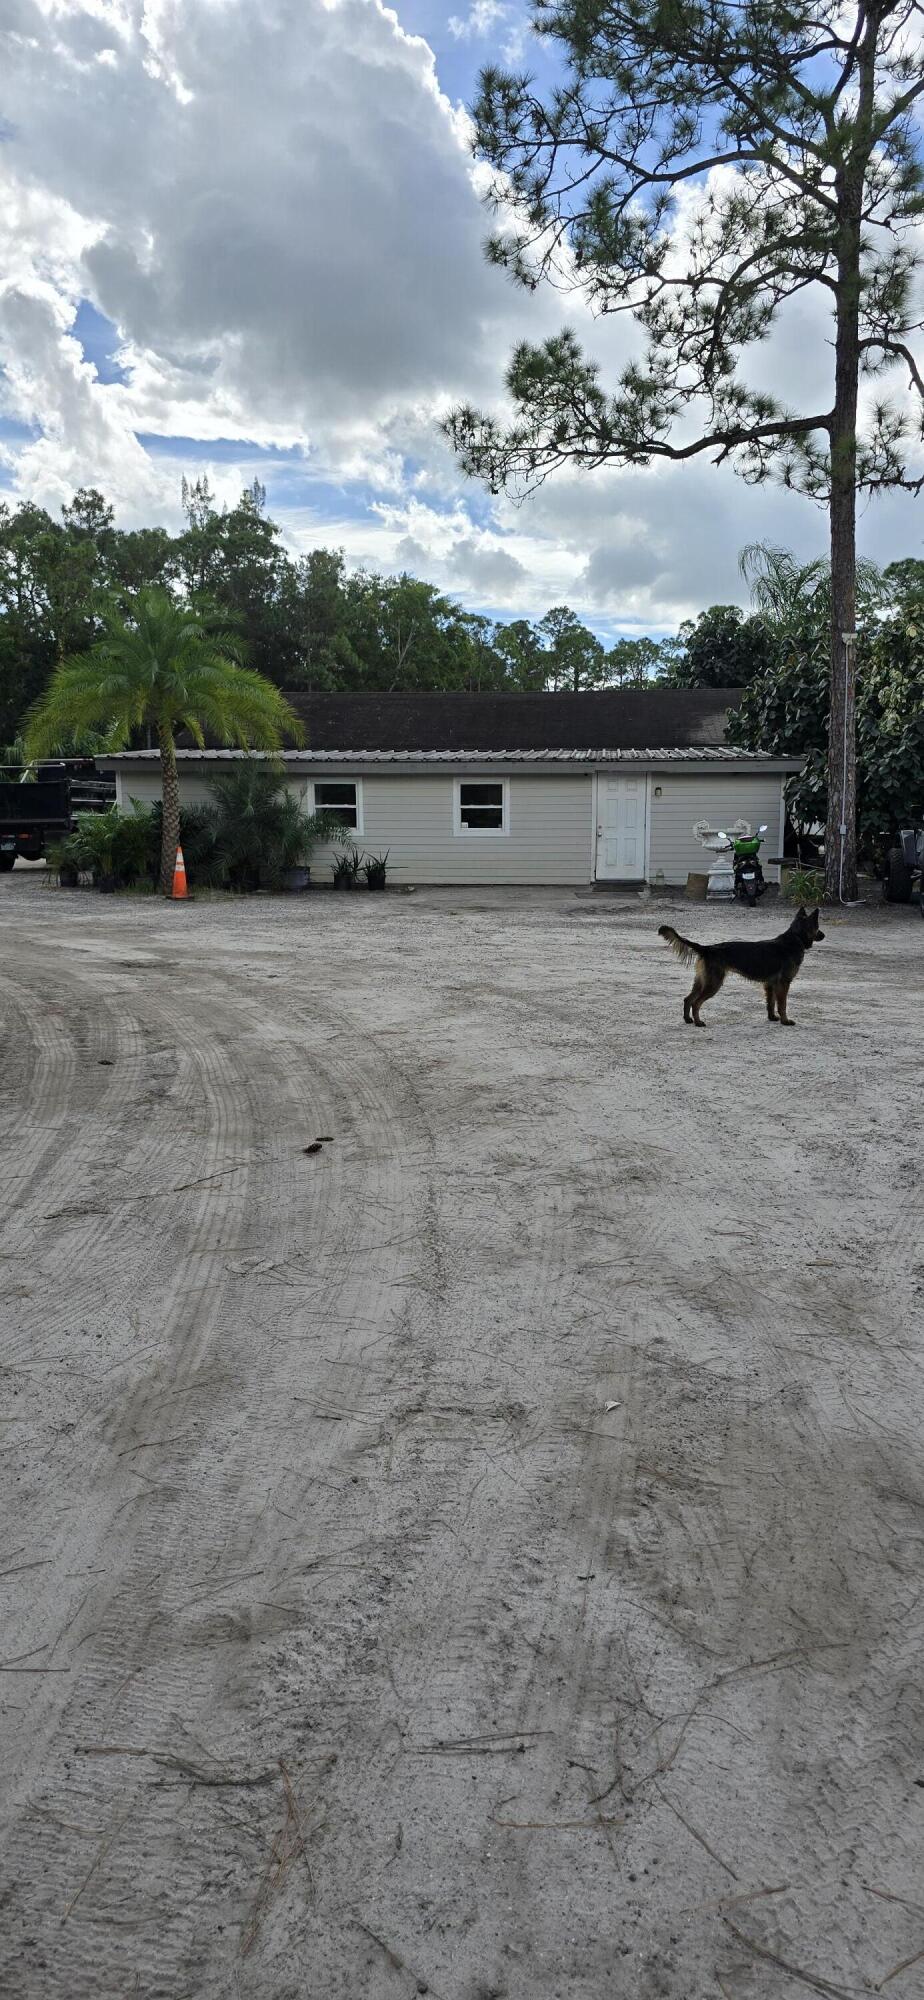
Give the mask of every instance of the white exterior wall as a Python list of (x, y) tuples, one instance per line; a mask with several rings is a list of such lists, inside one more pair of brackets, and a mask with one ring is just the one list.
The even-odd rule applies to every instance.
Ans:
[[(129, 766), (115, 766), (117, 803), (122, 810), (130, 811), (133, 799), (146, 806), (160, 801), (162, 795), (159, 771), (157, 765)], [(179, 762), (180, 801), (198, 804), (213, 802), (207, 780), (209, 772), (201, 776), (202, 768), (194, 769)]]
[[(362, 774), (363, 832), (355, 836), (356, 844), (368, 854), (388, 854), (388, 876), (394, 883), (579, 885), (591, 880), (592, 780), (590, 772), (548, 776), (522, 775), (516, 771), (473, 767), (462, 770), (463, 780), (509, 779), (509, 833), (454, 834), (454, 774), (451, 769), (436, 773)], [(335, 849), (316, 848), (312, 860), (312, 877), (328, 879)], [(347, 769), (320, 773), (321, 780), (349, 778), (353, 776)]]
[[(683, 775), (652, 770), (651, 776), (649, 880), (655, 884), (660, 876), (666, 885), (684, 885), (690, 872), (706, 873), (710, 857), (691, 830), (696, 822), (703, 820), (722, 829), (740, 818), (749, 821), (753, 829), (766, 821), (768, 828), (760, 861), (767, 880), (779, 880), (780, 868), (769, 865), (765, 857), (781, 854), (783, 773), (726, 774), (717, 768)], [(654, 796), (656, 786), (661, 786), (660, 798)]]
[[(389, 852), (388, 877), (394, 883), (581, 885), (593, 880), (595, 833), (594, 778), (590, 770), (537, 775), (509, 766), (472, 766), (430, 771), (370, 772), (344, 765), (290, 773), (289, 784), (310, 810), (311, 781), (362, 779), (363, 825), (355, 843), (368, 854)], [(661, 766), (650, 769), (649, 881), (684, 886), (688, 873), (706, 871), (709, 857), (691, 830), (698, 819), (724, 827), (739, 819), (768, 824), (763, 856), (780, 854), (783, 773), (738, 774), (713, 767), (683, 775)], [(456, 835), (453, 830), (454, 777), (509, 780), (511, 829), (505, 834)], [(127, 811), (132, 797), (149, 804), (160, 797), (159, 774), (155, 765), (116, 767), (118, 801)], [(180, 760), (180, 797), (196, 803), (209, 801), (208, 781), (214, 767)], [(315, 882), (329, 882), (335, 849), (316, 848), (311, 863)], [(767, 879), (778, 879), (780, 871), (761, 856)]]
[[(362, 780), (363, 831), (355, 835), (356, 845), (368, 855), (388, 853), (388, 878), (396, 884), (587, 884), (592, 878), (593, 780), (589, 771), (549, 775), (522, 774), (516, 770), (474, 766), (430, 772), (369, 773), (345, 765), (292, 774), (289, 783), (310, 810), (311, 778), (321, 782)], [(454, 834), (454, 777), (509, 781), (509, 833)], [(116, 767), (119, 803), (127, 810), (133, 797), (147, 804), (161, 797), (157, 768)], [(208, 802), (210, 767), (179, 760), (180, 798), (188, 802)], [(311, 856), (312, 880), (328, 883), (336, 849), (318, 847)]]

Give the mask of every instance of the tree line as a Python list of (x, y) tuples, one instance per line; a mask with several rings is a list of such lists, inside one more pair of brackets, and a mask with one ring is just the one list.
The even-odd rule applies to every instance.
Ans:
[[(827, 802), (828, 663), (831, 596), (830, 566), (822, 560), (801, 565), (785, 551), (759, 545), (744, 551), (740, 563), (753, 600), (749, 613), (733, 605), (711, 605), (667, 639), (618, 639), (608, 650), (570, 608), (557, 605), (538, 620), (497, 621), (469, 611), (419, 578), (348, 571), (342, 551), (319, 548), (293, 560), (266, 510), (264, 490), (254, 483), (233, 506), (218, 508), (204, 480), (183, 487), (184, 526), (176, 536), (159, 527), (121, 531), (104, 496), (91, 488), (78, 491), (57, 520), (31, 503), (0, 504), (0, 743), (14, 744), (28, 709), (46, 690), (55, 666), (86, 654), (115, 618), (136, 619), (140, 592), (166, 585), (176, 600), (233, 632), (240, 658), (278, 687), (326, 690), (589, 690), (612, 686), (739, 687), (747, 690), (734, 733), (748, 747), (805, 757), (805, 771), (791, 788), (792, 815), (805, 827), (824, 820)], [(857, 629), (858, 803), (861, 850), (870, 854), (900, 820), (924, 818), (924, 562), (910, 557), (882, 569), (859, 564)]]
[(581, 691), (614, 686), (646, 686), (659, 678), (675, 685), (744, 685), (770, 655), (764, 621), (727, 606), (713, 607), (666, 639), (620, 637), (608, 649), (568, 606), (554, 606), (540, 619), (495, 620), (466, 610), (431, 584), (411, 576), (348, 571), (342, 550), (317, 548), (293, 560), (266, 510), (264, 490), (255, 481), (231, 507), (217, 507), (205, 479), (183, 484), (184, 528), (174, 536), (162, 527), (121, 530), (104, 495), (81, 488), (56, 519), (30, 502), (0, 504), (0, 743), (13, 741), (29, 706), (44, 690), (56, 664), (90, 649), (113, 610), (128, 617), (141, 589), (166, 585), (193, 607), (216, 611), (237, 630), (249, 664), (279, 687), (312, 690), (440, 690)]
[[(205, 479), (183, 484), (184, 528), (174, 536), (162, 527), (121, 530), (105, 497), (94, 489), (79, 489), (57, 519), (30, 502), (0, 504), (0, 743), (13, 741), (27, 710), (48, 684), (54, 665), (90, 649), (113, 610), (129, 616), (140, 589), (166, 585), (193, 607), (216, 611), (238, 631), (249, 664), (278, 686), (312, 690), (580, 690), (647, 683), (677, 668), (695, 685), (697, 656), (686, 652), (687, 627), (671, 641), (620, 638), (608, 649), (568, 606), (555, 606), (541, 619), (496, 620), (468, 611), (431, 584), (411, 576), (348, 571), (342, 550), (317, 548), (294, 560), (266, 510), (264, 489), (255, 481), (232, 506), (218, 507)], [(753, 635), (747, 623), (728, 649), (728, 667), (738, 675)]]

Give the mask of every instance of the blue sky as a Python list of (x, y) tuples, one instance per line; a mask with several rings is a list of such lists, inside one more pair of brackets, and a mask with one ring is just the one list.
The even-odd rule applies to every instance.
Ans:
[[(0, 484), (56, 511), (79, 484), (97, 484), (114, 502), (120, 522), (178, 524), (181, 479), (205, 472), (223, 502), (257, 474), (292, 550), (340, 545), (351, 564), (416, 571), (473, 608), (501, 616), (541, 616), (550, 604), (568, 602), (602, 634), (667, 630), (708, 602), (743, 599), (736, 558), (742, 542), (766, 538), (814, 554), (825, 547), (824, 515), (773, 488), (754, 491), (711, 467), (558, 476), (518, 508), (462, 479), (438, 427), (454, 401), (498, 406), (508, 354), (518, 337), (542, 338), (568, 320), (611, 379), (638, 342), (628, 322), (592, 322), (580, 299), (519, 292), (485, 263), (481, 247), (490, 222), (478, 198), (464, 112), (484, 61), (511, 61), (548, 72), (554, 54), (530, 39), (524, 0), (200, 0), (15, 0), (16, 29), (0, 26)], [(780, 331), (768, 363), (771, 387), (800, 395), (828, 381), (827, 325), (806, 303)], [(912, 505), (890, 499), (862, 516), (864, 550), (882, 560), (920, 550)]]

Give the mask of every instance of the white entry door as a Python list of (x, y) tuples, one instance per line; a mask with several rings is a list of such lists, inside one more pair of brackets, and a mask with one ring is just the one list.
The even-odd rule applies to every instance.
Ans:
[(599, 774), (597, 783), (596, 878), (600, 880), (621, 880), (644, 881), (646, 872), (646, 836), (648, 776), (611, 776)]

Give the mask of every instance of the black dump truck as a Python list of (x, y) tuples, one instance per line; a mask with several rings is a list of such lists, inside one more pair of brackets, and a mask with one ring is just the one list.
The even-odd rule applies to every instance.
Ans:
[(18, 857), (35, 861), (44, 855), (47, 845), (66, 836), (74, 830), (76, 813), (106, 810), (116, 799), (115, 776), (99, 768), (92, 757), (42, 761), (27, 768), (0, 766), (0, 872), (11, 871)]

